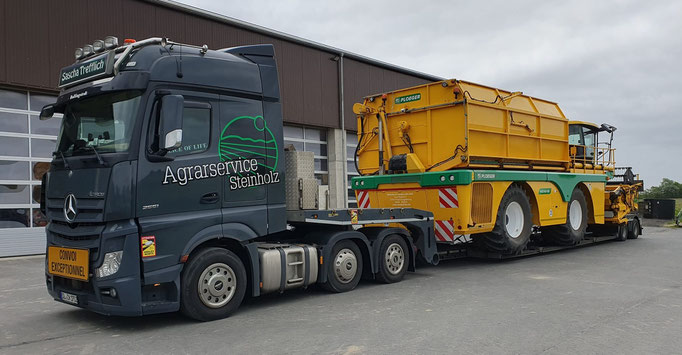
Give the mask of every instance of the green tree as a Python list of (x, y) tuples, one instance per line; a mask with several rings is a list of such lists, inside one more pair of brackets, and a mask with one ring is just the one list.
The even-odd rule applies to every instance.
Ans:
[(645, 191), (642, 195), (643, 198), (682, 198), (682, 183), (677, 182), (666, 178), (664, 178), (659, 186), (653, 186)]

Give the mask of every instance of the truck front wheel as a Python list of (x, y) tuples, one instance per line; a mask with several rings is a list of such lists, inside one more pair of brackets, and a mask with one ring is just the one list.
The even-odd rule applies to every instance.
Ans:
[(245, 267), (239, 258), (231, 251), (221, 248), (209, 248), (202, 250), (192, 257), (183, 272), (181, 283), (181, 312), (187, 316), (202, 321), (214, 320), (229, 316), (238, 308), (244, 297), (247, 283)]
[(327, 282), (323, 283), (322, 287), (328, 291), (337, 293), (346, 292), (354, 289), (359, 282), (362, 275), (362, 269), (363, 265), (361, 252), (358, 246), (353, 241), (345, 239), (340, 241), (334, 245), (331, 255), (332, 259), (325, 262), (327, 274)]

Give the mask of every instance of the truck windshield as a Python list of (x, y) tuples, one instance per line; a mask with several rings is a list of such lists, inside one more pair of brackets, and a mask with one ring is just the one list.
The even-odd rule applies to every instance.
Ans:
[(67, 156), (78, 154), (91, 154), (94, 148), (100, 153), (127, 152), (130, 144), (135, 119), (140, 102), (141, 91), (126, 91), (102, 95), (69, 103), (65, 106), (63, 119), (57, 145), (57, 151)]

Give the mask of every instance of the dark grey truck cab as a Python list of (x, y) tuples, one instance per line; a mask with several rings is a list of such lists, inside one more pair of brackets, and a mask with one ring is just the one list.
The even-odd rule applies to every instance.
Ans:
[[(258, 45), (215, 50), (154, 38), (119, 46), (116, 38), (108, 38), (100, 47), (88, 48), (75, 63), (60, 72), (61, 93), (56, 104), (44, 107), (41, 118), (62, 114), (62, 126), (50, 170), (43, 180), (42, 207), (49, 221), (47, 228), (46, 279), (48, 292), (54, 299), (104, 314), (131, 316), (180, 310), (195, 319), (208, 320), (227, 316), (237, 309), (245, 295), (254, 296), (318, 283), (335, 293), (353, 289), (362, 276), (389, 282), (398, 282), (418, 258), (437, 263), (430, 213), (416, 210), (287, 210), (285, 203), (285, 169), (279, 84), (273, 45)], [(406, 228), (389, 228), (387, 223), (401, 223)]]

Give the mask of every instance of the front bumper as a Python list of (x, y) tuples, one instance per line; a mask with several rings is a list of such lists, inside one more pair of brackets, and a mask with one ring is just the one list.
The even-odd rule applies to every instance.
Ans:
[[(68, 226), (50, 224), (47, 229), (47, 247), (54, 246), (89, 250), (89, 281), (81, 281), (50, 274), (46, 265), (45, 274), (48, 293), (57, 301), (72, 305), (105, 315), (126, 316), (137, 316), (156, 313), (179, 311), (179, 276), (183, 265), (177, 265), (145, 275), (141, 274), (140, 251), (140, 240), (134, 221), (122, 223), (110, 223), (98, 229), (99, 233), (89, 237), (76, 228), (70, 231)], [(106, 252), (123, 250), (120, 269), (111, 276), (100, 278), (96, 277), (96, 269), (101, 266)], [(63, 293), (77, 296), (77, 303), (68, 302), (68, 295), (64, 300)]]

